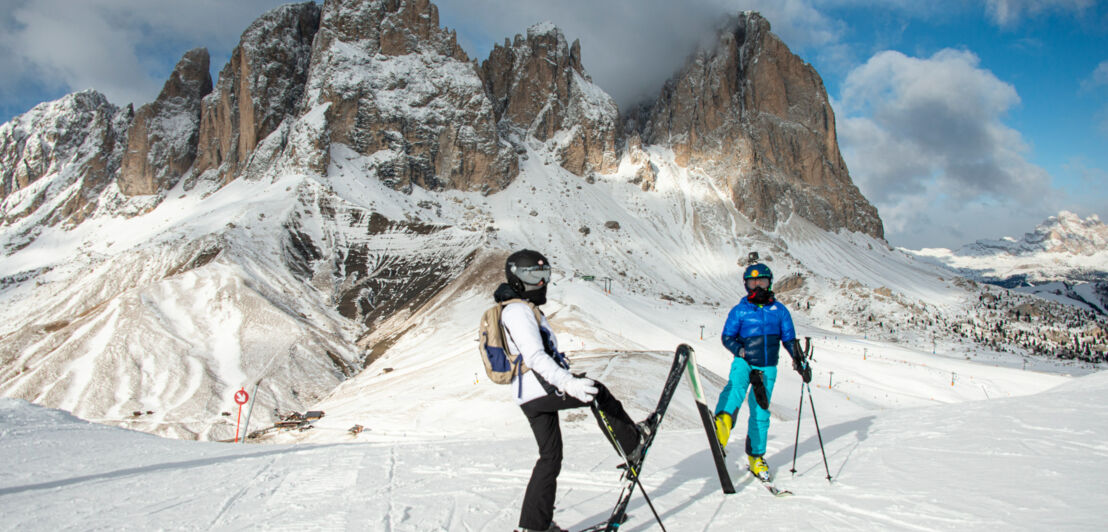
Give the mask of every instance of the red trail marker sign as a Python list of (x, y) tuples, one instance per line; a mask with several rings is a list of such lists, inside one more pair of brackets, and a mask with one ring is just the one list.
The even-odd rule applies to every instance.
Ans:
[(249, 399), (249, 395), (244, 388), (239, 388), (241, 389), (234, 394), (234, 401), (239, 405), (238, 414), (236, 422), (236, 426), (235, 441), (238, 442), (239, 436), (239, 430), (241, 418), (241, 410), (243, 405), (247, 403)]

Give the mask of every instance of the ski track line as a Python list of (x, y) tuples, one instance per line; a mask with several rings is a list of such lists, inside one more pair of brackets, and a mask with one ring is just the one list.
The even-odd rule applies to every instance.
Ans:
[[(360, 447), (361, 461), (354, 484), (354, 496), (362, 496), (372, 499), (378, 468), (373, 466), (380, 464), (378, 458), (372, 451), (378, 448), (365, 445)], [(346, 525), (345, 529), (349, 532), (361, 531), (367, 529), (367, 524), (372, 522), (376, 517), (370, 505), (353, 503), (347, 506), (348, 510), (346, 514)], [(389, 517), (386, 512), (385, 518), (387, 524)]]
[[(317, 448), (295, 455), (296, 460), (283, 465), (288, 472), (281, 480), (279, 485), (264, 502), (265, 520), (257, 524), (261, 529), (298, 531), (307, 530), (345, 530), (345, 523), (330, 519), (320, 520), (319, 514), (329, 515), (342, 511), (349, 486), (354, 484), (360, 457), (345, 451), (342, 445), (336, 445), (327, 452), (322, 452)], [(324, 465), (323, 459), (328, 459)]]
[[(521, 505), (521, 499), (523, 495), (523, 489), (513, 490), (514, 494), (509, 504), (502, 505), (500, 510), (495, 513), (489, 520), (478, 529), (483, 531), (491, 529), (494, 530), (501, 530), (498, 525), (501, 521), (508, 522), (512, 515), (517, 513)], [(521, 487), (525, 488), (525, 483)]]
[(389, 459), (386, 478), (386, 488), (385, 493), (388, 504), (388, 510), (385, 515), (384, 522), (384, 528), (386, 532), (392, 532), (393, 528), (392, 520), (392, 516), (395, 510), (393, 494), (393, 487), (395, 475), (396, 461), (396, 447), (390, 447)]
[(254, 486), (262, 484), (257, 482), (262, 475), (271, 469), (276, 462), (277, 457), (272, 457), (257, 470), (250, 481), (243, 483), (242, 487), (238, 488), (231, 496), (227, 498), (217, 513), (209, 523), (207, 528), (211, 529), (225, 523), (221, 523), (228, 510)]
[(187, 460), (175, 462), (167, 462), (94, 473), (68, 478), (49, 481), (36, 484), (5, 487), (0, 489), (0, 496), (38, 490), (65, 488), (88, 482), (100, 482), (115, 479), (142, 476), (157, 472), (188, 468), (205, 467), (227, 462), (260, 456), (285, 454), (290, 451), (280, 449), (276, 449), (240, 455), (230, 453), (218, 456)]
[(822, 496), (812, 496), (814, 500), (825, 502), (832, 508), (836, 508), (841, 511), (866, 518), (868, 523), (872, 524), (880, 522), (884, 522), (891, 526), (897, 526), (903, 529), (919, 530), (924, 532), (933, 530), (934, 527), (919, 525), (884, 515), (878, 512), (856, 508), (838, 500)]

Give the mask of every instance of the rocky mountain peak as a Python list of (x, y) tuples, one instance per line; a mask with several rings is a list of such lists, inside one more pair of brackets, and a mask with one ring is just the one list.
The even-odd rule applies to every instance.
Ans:
[(314, 41), (301, 123), (291, 135), (300, 148), (290, 163), (311, 172), (326, 173), (332, 144), (343, 144), (362, 156), (374, 156), (364, 169), (392, 188), (407, 189), (415, 185), (432, 190), (452, 189), (494, 191), (503, 188), (519, 171), (515, 153), (498, 135), (494, 111), (476, 69), (458, 45), (454, 33), (438, 27), (437, 8), (425, 0), (395, 0), (373, 1), (337, 0), (324, 4), (319, 31)]
[(559, 28), (548, 22), (531, 25), (525, 37), (517, 34), (511, 43), (506, 39), (503, 45), (496, 45), (481, 66), (482, 79), (492, 100), (497, 120), (519, 129), (523, 136), (530, 136), (549, 145), (563, 167), (578, 175), (592, 171), (609, 172), (615, 169), (617, 162), (616, 140), (618, 119), (618, 110), (613, 99), (593, 84), (581, 63), (580, 43), (575, 40), (570, 46)]
[(861, 194), (851, 180), (837, 145), (834, 114), (821, 79), (812, 66), (793, 54), (771, 30), (769, 22), (754, 11), (737, 14), (720, 28), (713, 46), (695, 52), (680, 72), (666, 83), (642, 127), (643, 141), (673, 147), (679, 165), (698, 167), (727, 186), (736, 207), (759, 226), (769, 230), (796, 213), (826, 230), (848, 229), (883, 238), (883, 227), (875, 209)]
[(68, 95), (56, 101), (44, 103), (0, 126), (0, 227), (20, 223), (22, 236), (12, 246), (24, 245), (40, 229), (36, 224), (51, 225), (64, 220), (79, 224), (95, 206), (95, 199), (118, 170), (133, 112), (130, 106), (120, 109), (110, 103), (103, 94), (92, 90), (86, 90)]
[(357, 42), (362, 50), (372, 54), (379, 53), (390, 56), (401, 56), (416, 53), (431, 53), (465, 62), (469, 59), (457, 43), (455, 32), (439, 27), (438, 8), (428, 0), (333, 0), (324, 3), (322, 23), (326, 30), (322, 35), (321, 48), (329, 47), (333, 39), (345, 42)]
[(218, 169), (219, 178), (225, 183), (237, 175), (259, 142), (273, 132), (288, 117), (295, 115), (303, 95), (311, 57), (312, 42), (320, 25), (320, 8), (312, 2), (282, 6), (263, 15), (244, 31), (227, 64), (221, 71), (215, 91), (203, 100), (195, 174), (199, 175), (210, 169)]
[(206, 48), (197, 48), (185, 53), (174, 69), (155, 101), (140, 107), (128, 135), (127, 145), (118, 182), (121, 192), (129, 196), (155, 194), (172, 187), (192, 165), (196, 157), (202, 98), (212, 91), (212, 80), (209, 72), (210, 58)]

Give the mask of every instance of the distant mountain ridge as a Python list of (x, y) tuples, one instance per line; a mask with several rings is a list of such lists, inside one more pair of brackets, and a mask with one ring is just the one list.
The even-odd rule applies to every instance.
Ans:
[(1049, 217), (1019, 239), (1009, 237), (993, 240), (979, 240), (953, 251), (946, 249), (926, 249), (910, 252), (920, 257), (953, 269), (960, 275), (988, 283), (1078, 303), (1102, 314), (1108, 313), (1108, 228), (1095, 213), (1084, 219), (1072, 212), (1062, 211), (1058, 215)]
[[(1018, 240), (1010, 237), (996, 240), (978, 240), (959, 249), (957, 254), (981, 256), (1001, 254), (1020, 255), (1029, 255), (1041, 252), (1088, 256), (1108, 250), (1108, 226), (1101, 221), (1098, 215), (1094, 214), (1085, 219), (1070, 211), (1062, 211), (1057, 215), (1048, 218)], [(1104, 267), (1108, 271), (1108, 263)]]
[(960, 273), (968, 277), (1010, 287), (1033, 283), (1060, 281), (1073, 283), (1078, 282), (1108, 281), (1108, 228), (1095, 213), (1084, 220), (1072, 212), (1062, 211), (1058, 215), (1049, 217), (1018, 240), (1010, 237), (993, 240), (979, 240), (953, 251), (943, 248), (923, 249), (912, 253), (955, 269)]

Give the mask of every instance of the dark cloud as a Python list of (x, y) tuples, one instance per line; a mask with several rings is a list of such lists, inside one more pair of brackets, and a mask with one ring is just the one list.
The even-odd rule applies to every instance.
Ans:
[(580, 39), (584, 65), (596, 83), (613, 96), (622, 107), (634, 101), (655, 97), (663, 82), (678, 69), (704, 36), (711, 34), (713, 25), (725, 17), (723, 8), (710, 2), (683, 2), (615, 0), (600, 2), (585, 0), (566, 0), (557, 2), (498, 0), (439, 0), (440, 23), (459, 29), (461, 45), (479, 61), (486, 59), (493, 45), (517, 34), (525, 34), (528, 26), (549, 20), (561, 29), (569, 41)]
[(0, 65), (5, 73), (0, 79), (0, 92), (6, 114), (21, 112), (37, 103), (74, 91), (91, 88), (101, 91), (116, 104), (149, 102), (156, 96), (176, 61), (186, 50), (199, 46), (208, 47), (213, 57), (213, 70), (221, 68), (242, 31), (267, 9), (286, 3), (281, 0), (191, 0), (187, 2), (168, 0), (4, 0), (0, 7)]
[(682, 67), (690, 54), (714, 37), (716, 27), (742, 10), (758, 10), (770, 20), (774, 31), (793, 47), (826, 46), (832, 51), (844, 25), (827, 17), (807, 1), (749, 0), (745, 1), (699, 0), (676, 2), (669, 0), (563, 0), (555, 2), (534, 0), (438, 0), (441, 24), (458, 29), (460, 43), (475, 59), (484, 60), (494, 44), (525, 32), (528, 27), (538, 22), (551, 21), (561, 29), (569, 41), (580, 39), (584, 65), (597, 84), (616, 99), (622, 109), (644, 99), (653, 100), (664, 82)]

